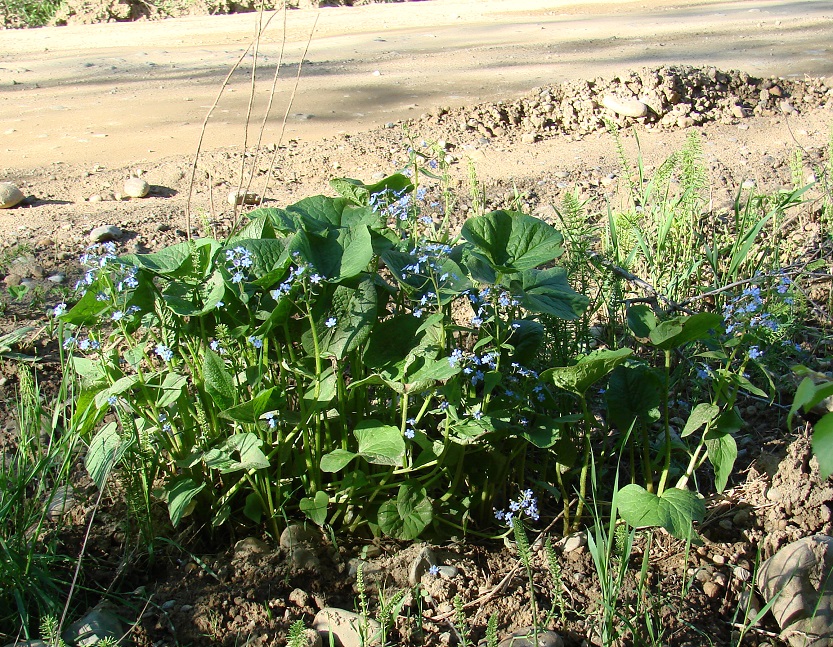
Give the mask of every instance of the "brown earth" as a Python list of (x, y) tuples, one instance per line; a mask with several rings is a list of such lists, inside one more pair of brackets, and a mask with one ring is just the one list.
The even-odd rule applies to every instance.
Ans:
[[(270, 121), (259, 135), (271, 79), (280, 58), (283, 16), (275, 16), (258, 47), (258, 76), (248, 136), (244, 141), (252, 57), (243, 57), (249, 68), (234, 73), (208, 124), (192, 185), (192, 166), (202, 123), (231, 66), (249, 47), (256, 18), (250, 14), (0, 32), (0, 181), (15, 181), (28, 197), (19, 208), (0, 211), (0, 276), (7, 287), (27, 284), (39, 290), (19, 301), (4, 296), (2, 331), (39, 321), (78, 272), (77, 258), (94, 226), (121, 226), (120, 251), (150, 251), (185, 238), (187, 200), (194, 230), (228, 231), (238, 215), (225, 199), (230, 191), (248, 183), (269, 204), (282, 205), (328, 189), (328, 180), (340, 176), (370, 179), (402, 169), (411, 147), (441, 141), (463, 200), (454, 218), (461, 223), (470, 207), (469, 159), (492, 208), (517, 204), (550, 220), (566, 191), (578, 190), (593, 218), (618, 199), (623, 174), (612, 138), (601, 125), (604, 95), (639, 96), (652, 107), (647, 119), (617, 119), (623, 127), (634, 125), (649, 170), (679, 148), (692, 128), (700, 134), (712, 185), (712, 213), (725, 213), (743, 182), (766, 192), (792, 186), (796, 171), (810, 181), (827, 158), (833, 111), (830, 3), (823, 2), (649, 2), (572, 4), (543, 0), (437, 0), (429, 2), (292, 11), (286, 17), (286, 46)], [(686, 558), (684, 547), (663, 537), (656, 540), (649, 581), (657, 593), (656, 619), (666, 630), (665, 645), (729, 645), (744, 571), (792, 538), (831, 530), (832, 489), (820, 482), (805, 434), (785, 439), (780, 410), (749, 401), (738, 470), (725, 497), (712, 499), (702, 547)], [(349, 564), (367, 545), (321, 541), (319, 573), (292, 570), (283, 553), (238, 554), (226, 544), (203, 549), (199, 562), (186, 553), (166, 553), (155, 570), (127, 575), (126, 614), (139, 619), (133, 633), (140, 645), (281, 644), (292, 620), (310, 621), (322, 603), (353, 609), (357, 595)], [(395, 631), (397, 645), (441, 645), (455, 640), (446, 612), (455, 593), (472, 602), (504, 578), (516, 561), (510, 550), (467, 543), (436, 547), (444, 562), (459, 569), (452, 578), (425, 582), (432, 599), (414, 601)], [(570, 612), (561, 632), (569, 646), (593, 639), (593, 627), (584, 617), (598, 608), (590, 554), (581, 549), (561, 555)], [(499, 594), (471, 605), (468, 613), (479, 639), (488, 616), (497, 613), (502, 634), (529, 622), (524, 580), (519, 572)], [(117, 508), (99, 514), (89, 552), (94, 564), (86, 581), (108, 587), (125, 549)], [(370, 545), (370, 563), (400, 585), (415, 547)], [(811, 201), (798, 212), (794, 240), (812, 251), (824, 245)], [(0, 423), (8, 433), (15, 392), (13, 365), (2, 365)], [(152, 185), (147, 199), (121, 199), (123, 181), (138, 174)], [(305, 62), (283, 138), (280, 127), (301, 55)], [(749, 644), (778, 644), (771, 621), (753, 634)], [(633, 161), (637, 152), (635, 138), (626, 127), (623, 145)], [(81, 501), (73, 513), (80, 522), (88, 518), (90, 506)], [(535, 578), (542, 591), (551, 588), (542, 569)], [(801, 169), (789, 160), (803, 150)], [(304, 55), (316, 15), (319, 23)]]

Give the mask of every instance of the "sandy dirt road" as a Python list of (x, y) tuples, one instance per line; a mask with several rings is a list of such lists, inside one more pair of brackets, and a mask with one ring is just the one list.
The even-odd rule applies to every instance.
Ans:
[[(257, 48), (257, 67), (251, 111), (250, 144), (266, 111), (276, 67), (281, 67), (263, 141), (277, 142), (302, 53), (308, 48), (283, 139), (315, 140), (341, 131), (356, 132), (390, 121), (416, 116), (438, 105), (457, 106), (479, 100), (509, 99), (538, 85), (576, 78), (608, 75), (646, 65), (684, 63), (741, 69), (753, 75), (833, 76), (833, 2), (817, 0), (782, 2), (751, 0), (728, 2), (682, 0), (603, 3), (556, 0), (437, 0), (277, 13), (263, 29)], [(196, 150), (202, 123), (232, 66), (241, 61), (211, 117), (203, 148), (208, 149), (242, 143), (251, 92), (257, 14), (242, 14), (149, 22), (89, 25), (0, 32), (0, 169), (33, 169), (56, 163), (110, 164), (151, 161)]]

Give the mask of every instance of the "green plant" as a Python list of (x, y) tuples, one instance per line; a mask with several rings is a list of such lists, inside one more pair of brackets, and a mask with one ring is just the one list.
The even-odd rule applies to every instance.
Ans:
[(308, 644), (305, 633), (306, 628), (302, 620), (296, 620), (290, 627), (287, 637), (287, 647), (304, 647)]
[(60, 627), (58, 619), (52, 615), (45, 615), (42, 619), (40, 625), (40, 635), (42, 640), (51, 647), (67, 647), (66, 643), (60, 635)]
[(59, 533), (67, 500), (73, 495), (68, 482), (79, 442), (78, 436), (69, 432), (69, 419), (74, 414), (71, 377), (66, 375), (51, 407), (46, 406), (33, 371), (25, 364), (18, 364), (19, 388), (16, 413), (18, 433), (15, 445), (3, 448), (0, 468), (0, 636), (13, 637), (20, 631), (30, 639), (33, 623), (48, 622), (47, 617), (59, 617), (65, 605), (67, 573), (74, 560), (60, 551)]
[[(609, 517), (603, 517), (598, 505), (596, 497), (592, 498), (589, 505), (594, 522), (593, 526), (587, 531), (588, 548), (595, 568), (600, 589), (599, 610), (599, 621), (596, 626), (597, 636), (603, 646), (619, 644), (621, 633), (619, 626), (620, 603), (634, 538), (634, 532), (618, 522), (618, 491), (618, 471), (613, 486)], [(594, 461), (591, 467), (591, 481), (594, 491), (598, 482)]]
[(564, 595), (564, 585), (562, 577), (562, 573), (558, 558), (550, 538), (548, 537), (545, 542), (545, 550), (547, 565), (552, 581), (552, 600), (551, 609), (545, 621), (545, 625), (552, 619), (556, 606), (559, 611), (561, 625), (566, 626), (566, 601)]
[[(796, 391), (787, 421), (787, 427), (792, 429), (792, 422), (796, 413), (801, 409), (807, 413), (824, 401), (833, 398), (833, 381), (826, 375), (815, 372), (803, 366), (798, 365), (792, 368), (795, 373), (803, 378)], [(813, 424), (812, 447), (819, 464), (819, 471), (822, 479), (828, 478), (833, 472), (833, 413), (825, 413)]]
[(3, 0), (0, 4), (0, 16), (5, 27), (39, 27), (47, 24), (55, 14), (63, 3), (63, 0)]
[[(542, 413), (548, 402), (546, 388), (525, 365), (533, 360), (543, 337), (538, 315), (579, 318), (588, 300), (570, 288), (564, 270), (547, 266), (562, 253), (562, 236), (546, 223), (521, 213), (497, 211), (469, 219), (455, 240), (421, 219), (413, 182), (396, 174), (370, 187), (356, 180), (333, 181), (342, 198), (312, 197), (283, 209), (259, 209), (249, 214), (249, 222), (226, 242), (202, 239), (147, 254), (118, 257), (103, 247), (83, 258), (89, 268), (78, 303), (59, 315), (63, 345), (74, 353), (68, 365), (83, 379), (78, 432), (91, 439), (86, 468), (99, 484), (102, 465), (114, 460), (139, 495), (137, 505), (148, 519), (157, 480), (174, 524), (193, 514), (218, 525), (227, 521), (265, 523), (276, 536), (282, 515), (299, 511), (315, 523), (413, 540), (430, 526), (468, 530), (470, 522), (489, 523), (492, 503), (508, 481), (523, 482), (524, 455), (555, 434), (559, 426)], [(456, 303), (472, 308), (469, 320), (454, 319)], [(109, 411), (116, 420), (98, 426)]]
[(453, 599), (454, 611), (454, 622), (453, 627), (457, 636), (458, 642), (461, 647), (468, 647), (471, 630), (466, 620), (463, 599), (458, 593)]

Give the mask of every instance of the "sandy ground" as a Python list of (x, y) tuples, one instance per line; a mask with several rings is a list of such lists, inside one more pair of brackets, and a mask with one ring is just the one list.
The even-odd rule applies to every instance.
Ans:
[[(607, 75), (642, 66), (677, 62), (743, 70), (756, 76), (833, 76), (833, 4), (825, 0), (786, 2), (763, 1), (663, 0), (575, 3), (562, 0), (437, 0), (277, 13), (263, 29), (257, 48), (257, 72), (251, 112), (250, 143), (266, 112), (275, 69), (281, 67), (263, 141), (277, 142), (302, 53), (308, 47), (284, 137), (310, 141), (344, 132), (354, 133), (389, 122), (417, 116), (439, 105), (459, 106), (482, 100), (510, 99), (536, 86), (571, 79)], [(7, 177), (59, 163), (112, 166), (153, 162), (172, 155), (195, 152), (202, 124), (231, 68), (242, 59), (212, 115), (204, 142), (204, 150), (243, 144), (249, 102), (258, 18), (254, 13), (148, 22), (89, 25), (0, 32), (0, 167)]]

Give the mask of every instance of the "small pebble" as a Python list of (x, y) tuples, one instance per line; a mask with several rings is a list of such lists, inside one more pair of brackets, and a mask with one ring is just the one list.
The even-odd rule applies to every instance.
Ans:
[(716, 598), (720, 593), (720, 588), (717, 584), (712, 581), (708, 581), (703, 584), (703, 590), (706, 595), (710, 598)]
[(121, 239), (124, 233), (122, 229), (113, 225), (106, 225), (95, 228), (91, 231), (88, 238), (93, 243), (97, 243), (117, 240)]

